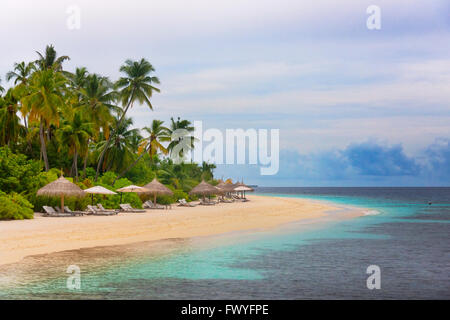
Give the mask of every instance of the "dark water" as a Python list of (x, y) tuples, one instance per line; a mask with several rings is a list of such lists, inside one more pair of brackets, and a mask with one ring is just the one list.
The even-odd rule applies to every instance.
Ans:
[[(259, 232), (214, 238), (210, 238), (207, 242), (195, 239), (171, 240), (159, 244), (156, 252), (153, 243), (112, 249), (102, 248), (81, 250), (43, 257), (38, 263), (52, 262), (45, 275), (35, 274), (33, 262), (26, 266), (15, 266), (15, 280), (0, 285), (0, 298), (50, 298), (73, 299), (83, 298), (106, 299), (450, 299), (450, 188), (259, 188), (255, 191), (259, 194), (310, 198), (344, 206), (364, 207), (365, 216), (349, 220), (332, 222), (306, 227), (292, 225), (276, 232)], [(66, 288), (65, 266), (75, 262), (82, 267), (82, 290), (72, 292)], [(369, 290), (366, 285), (367, 274), (366, 270), (369, 265), (378, 265), (381, 270), (381, 290)], [(5, 269), (3, 275), (11, 277), (11, 269)], [(35, 280), (24, 281), (27, 277)]]

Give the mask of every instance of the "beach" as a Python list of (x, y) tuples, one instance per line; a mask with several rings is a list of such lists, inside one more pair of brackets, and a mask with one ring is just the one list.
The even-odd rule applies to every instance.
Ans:
[(151, 241), (176, 238), (185, 238), (216, 235), (236, 231), (264, 229), (271, 228), (294, 221), (311, 221), (325, 217), (327, 212), (339, 209), (334, 206), (305, 199), (301, 199), (261, 196), (248, 196), (249, 202), (222, 203), (214, 206), (181, 207), (174, 205), (168, 210), (148, 210), (144, 213), (121, 213), (116, 216), (93, 216), (49, 218), (36, 213), (33, 220), (5, 221), (0, 221), (0, 264), (7, 264), (17, 262), (28, 256), (92, 247), (129, 244), (144, 241)]

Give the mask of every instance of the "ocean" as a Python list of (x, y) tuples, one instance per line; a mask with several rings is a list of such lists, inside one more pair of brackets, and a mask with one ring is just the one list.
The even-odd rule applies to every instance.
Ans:
[[(345, 210), (353, 207), (364, 208), (364, 216), (352, 219), (334, 220), (311, 224), (291, 224), (269, 231), (249, 231), (204, 238), (172, 239), (121, 246), (85, 249), (27, 258), (21, 263), (0, 267), (0, 299), (377, 299), (450, 299), (450, 188), (257, 188), (255, 193), (259, 195), (307, 198), (331, 203)], [(380, 268), (380, 289), (367, 289), (367, 268), (374, 265)], [(67, 289), (68, 265), (72, 265), (80, 269), (80, 289)]]

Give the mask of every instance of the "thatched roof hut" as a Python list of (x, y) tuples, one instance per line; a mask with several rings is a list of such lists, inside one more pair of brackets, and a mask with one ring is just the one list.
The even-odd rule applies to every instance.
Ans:
[(159, 195), (173, 195), (173, 191), (161, 183), (155, 178), (150, 182), (143, 187), (149, 191), (146, 192), (154, 195), (154, 203), (156, 203), (156, 196)]
[(189, 192), (189, 194), (193, 194), (202, 195), (203, 197), (207, 195), (215, 195), (222, 192), (220, 189), (202, 180), (202, 182), (200, 183)]
[(75, 196), (80, 197), (85, 196), (85, 193), (80, 187), (61, 176), (60, 178), (48, 184), (37, 191), (37, 196), (45, 196), (54, 197), (63, 195), (70, 196)]
[(86, 194), (80, 187), (61, 176), (61, 177), (54, 181), (48, 184), (37, 191), (37, 196), (61, 197), (61, 212), (64, 212), (64, 196), (69, 196), (82, 197), (86, 195)]
[(222, 182), (218, 182), (220, 183), (215, 186), (220, 189), (224, 192), (233, 192), (234, 186), (233, 184), (228, 183), (221, 181)]

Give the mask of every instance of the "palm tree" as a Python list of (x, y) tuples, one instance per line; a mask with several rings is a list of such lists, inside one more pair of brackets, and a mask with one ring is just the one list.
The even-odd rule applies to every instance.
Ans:
[(65, 106), (64, 101), (63, 90), (65, 89), (66, 79), (59, 73), (51, 69), (35, 72), (30, 79), (28, 86), (28, 94), (22, 98), (22, 104), (25, 109), (30, 111), (29, 117), (30, 121), (35, 121), (39, 122), (39, 131), (41, 151), (44, 161), (46, 171), (49, 171), (49, 166), (46, 149), (46, 144), (44, 136), (44, 126), (48, 126), (52, 124), (59, 126), (60, 115), (59, 113)]
[(154, 156), (156, 155), (158, 151), (162, 152), (164, 154), (168, 154), (168, 150), (160, 143), (170, 141), (169, 129), (163, 126), (164, 121), (158, 120), (153, 120), (151, 126), (152, 127), (144, 127), (143, 130), (147, 132), (149, 136), (145, 138), (140, 141), (138, 153), (140, 154), (138, 158), (125, 170), (117, 176), (113, 183), (113, 186), (116, 180), (123, 176), (137, 164), (142, 158), (145, 154), (149, 154), (150, 158), (150, 161), (152, 161)]
[(35, 65), (32, 63), (19, 62), (21, 63), (16, 63), (15, 62), (13, 71), (7, 72), (6, 77), (7, 81), (14, 79), (14, 85), (20, 84), (25, 85), (33, 71), (35, 71)]
[(80, 97), (80, 106), (81, 108), (92, 123), (94, 128), (94, 131), (98, 137), (101, 128), (106, 139), (109, 138), (110, 125), (116, 121), (112, 113), (116, 113), (120, 112), (120, 108), (113, 104), (117, 96), (116, 92), (111, 90), (111, 84), (107, 78), (93, 74), (86, 77), (83, 86), (79, 89)]
[[(13, 71), (7, 72), (6, 79), (9, 81), (14, 79), (14, 85), (17, 85), (14, 89), (14, 95), (20, 100), (23, 96), (27, 95), (27, 86), (29, 79), (31, 75), (36, 69), (35, 64), (31, 62), (26, 64), (24, 61), (19, 63), (15, 63)], [(28, 131), (28, 123), (27, 119), (28, 115), (28, 110), (21, 106), (19, 109), (22, 114), (25, 127), (26, 131)]]
[(176, 122), (172, 117), (171, 120), (171, 125), (169, 130), (169, 134), (171, 137), (171, 141), (168, 147), (172, 158), (178, 159), (182, 159), (185, 155), (185, 151), (190, 150), (194, 148), (194, 144), (195, 138), (189, 134), (195, 130), (190, 121), (186, 120), (181, 120), (179, 116)]
[(69, 147), (69, 155), (73, 155), (73, 163), (72, 167), (74, 170), (74, 175), (77, 182), (78, 180), (78, 155), (83, 156), (88, 152), (88, 141), (92, 133), (91, 128), (91, 124), (85, 121), (84, 120), (81, 112), (75, 112), (71, 120), (66, 120), (61, 128), (56, 132), (60, 142), (60, 146), (65, 145)]
[[(121, 66), (120, 71), (126, 75), (117, 81), (116, 86), (117, 90), (120, 90), (120, 99), (124, 108), (120, 118), (117, 124), (117, 128), (119, 128), (124, 120), (128, 109), (136, 102), (147, 105), (152, 110), (154, 109), (149, 99), (153, 96), (153, 91), (160, 92), (160, 90), (152, 85), (161, 83), (158, 78), (154, 76), (149, 75), (156, 70), (152, 66), (146, 59), (142, 59), (139, 61), (126, 60), (124, 65)], [(99, 157), (96, 174), (95, 181), (97, 180), (106, 150), (108, 149), (111, 138), (108, 138), (106, 145)]]
[(204, 161), (203, 160), (201, 169), (202, 173), (202, 179), (207, 181), (212, 179), (213, 177), (213, 170), (216, 169), (216, 165), (214, 164), (210, 164)]
[[(2, 94), (5, 90), (0, 84), (0, 94), (1, 92)], [(1, 77), (0, 79), (0, 83), (1, 83)]]
[(7, 92), (4, 97), (0, 97), (0, 129), (1, 127), (0, 136), (0, 145), (7, 145), (9, 146), (11, 142), (17, 142), (19, 136), (24, 134), (24, 127), (20, 124), (20, 120), (17, 115), (19, 106), (18, 101), (13, 94), (13, 90), (11, 87)]
[[(123, 170), (124, 167), (128, 166), (133, 159), (135, 144), (135, 140), (143, 138), (139, 136), (139, 129), (131, 129), (133, 122), (131, 118), (124, 118), (117, 130), (113, 131), (110, 136), (112, 143), (108, 143), (109, 139), (101, 141), (96, 146), (98, 151), (105, 154), (105, 160), (103, 165), (106, 170), (118, 171)], [(116, 119), (116, 125), (120, 119)]]
[(39, 59), (34, 62), (39, 66), (40, 70), (53, 69), (56, 71), (62, 71), (62, 63), (66, 60), (70, 60), (70, 56), (62, 56), (58, 57), (53, 45), (47, 45), (45, 51), (44, 55), (37, 51), (35, 52), (39, 55)]

